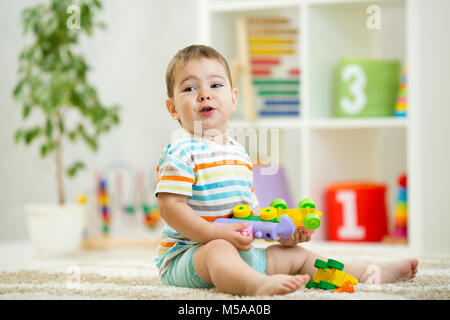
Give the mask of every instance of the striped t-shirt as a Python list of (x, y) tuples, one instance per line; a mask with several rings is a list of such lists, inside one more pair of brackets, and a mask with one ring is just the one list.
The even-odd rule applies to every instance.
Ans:
[[(164, 148), (158, 162), (157, 169), (157, 183), (155, 195), (161, 192), (173, 193), (188, 196), (187, 204), (200, 216), (210, 222), (219, 217), (230, 217), (233, 206), (241, 204), (247, 204), (253, 209), (259, 205), (252, 186), (253, 176), (251, 161), (245, 149), (234, 139), (228, 136), (226, 145), (222, 145), (207, 139), (198, 138), (186, 131), (178, 139)], [(162, 239), (157, 248), (156, 264), (161, 276), (166, 271), (171, 259), (193, 246), (195, 242), (183, 236), (166, 223), (161, 231)]]

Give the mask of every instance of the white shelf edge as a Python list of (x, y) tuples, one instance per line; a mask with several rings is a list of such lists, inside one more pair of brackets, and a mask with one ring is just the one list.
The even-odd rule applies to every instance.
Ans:
[(348, 118), (318, 119), (312, 119), (305, 123), (311, 128), (314, 129), (347, 129), (370, 128), (406, 128), (408, 125), (408, 118), (383, 117), (378, 118)]
[(378, 118), (350, 118), (312, 119), (307, 120), (299, 118), (275, 118), (257, 119), (256, 121), (238, 120), (234, 120), (230, 121), (230, 128), (234, 129), (239, 128), (263, 128), (286, 129), (301, 129), (307, 127), (313, 129), (355, 129), (362, 128), (360, 129), (369, 128), (407, 128), (409, 122), (407, 118), (382, 117)]
[(234, 129), (239, 128), (256, 128), (279, 129), (299, 129), (304, 127), (302, 119), (293, 117), (291, 118), (274, 118), (258, 119), (254, 121), (242, 120), (234, 120), (230, 121), (230, 128)]
[[(209, 10), (214, 13), (234, 12), (239, 11), (260, 10), (289, 7), (305, 5), (328, 5), (370, 3), (374, 1), (368, 0), (248, 0), (244, 1), (240, 0), (230, 0), (228, 1), (222, 0), (216, 1), (209, 1)], [(377, 3), (387, 2), (389, 0), (376, 0)], [(404, 0), (397, 0), (398, 2), (402, 2)]]
[(370, 0), (306, 0), (309, 5), (334, 5), (345, 4), (359, 4), (357, 3), (364, 4), (375, 4), (384, 3), (403, 2), (407, 0), (374, 0), (376, 1)]
[(209, 3), (210, 7), (209, 8), (211, 12), (215, 13), (219, 13), (240, 11), (259, 10), (290, 7), (298, 6), (305, 1), (299, 0), (272, 0), (268, 1), (254, 0), (244, 1), (240, 0), (232, 0), (230, 1), (212, 1)]

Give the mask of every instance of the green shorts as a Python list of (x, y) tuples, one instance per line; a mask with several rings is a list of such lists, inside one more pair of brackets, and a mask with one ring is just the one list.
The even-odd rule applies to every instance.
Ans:
[[(175, 257), (168, 268), (168, 270), (163, 274), (162, 279), (163, 284), (181, 287), (198, 288), (209, 288), (214, 287), (214, 285), (203, 280), (197, 273), (194, 267), (193, 259), (195, 252), (199, 247), (201, 245), (196, 245)], [(265, 274), (266, 264), (266, 257), (265, 248), (257, 248), (253, 247), (248, 251), (239, 251), (240, 255), (245, 262), (254, 269), (264, 274)]]

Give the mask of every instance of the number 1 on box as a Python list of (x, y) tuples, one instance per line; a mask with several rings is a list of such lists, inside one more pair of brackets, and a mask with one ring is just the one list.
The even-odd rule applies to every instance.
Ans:
[(363, 239), (365, 236), (365, 227), (357, 225), (357, 218), (356, 197), (356, 193), (352, 190), (341, 190), (336, 193), (336, 199), (342, 206), (343, 222), (343, 226), (338, 227), (338, 237), (345, 240), (345, 239), (354, 240)]

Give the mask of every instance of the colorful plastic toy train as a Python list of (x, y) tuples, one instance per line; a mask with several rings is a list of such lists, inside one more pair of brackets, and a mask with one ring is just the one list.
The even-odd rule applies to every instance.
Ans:
[(312, 233), (320, 226), (321, 222), (320, 217), (322, 213), (315, 210), (315, 205), (309, 197), (299, 202), (298, 209), (288, 209), (284, 199), (276, 199), (271, 202), (270, 206), (260, 210), (260, 215), (254, 215), (249, 206), (245, 204), (239, 205), (233, 208), (233, 218), (217, 218), (214, 223), (225, 223), (230, 224), (237, 223), (237, 220), (244, 220), (248, 225), (247, 230), (241, 230), (241, 233), (245, 232), (249, 233), (251, 232), (254, 238), (263, 239), (270, 241), (277, 240), (281, 237), (287, 239), (293, 234), (296, 228), (302, 228), (305, 232)]

